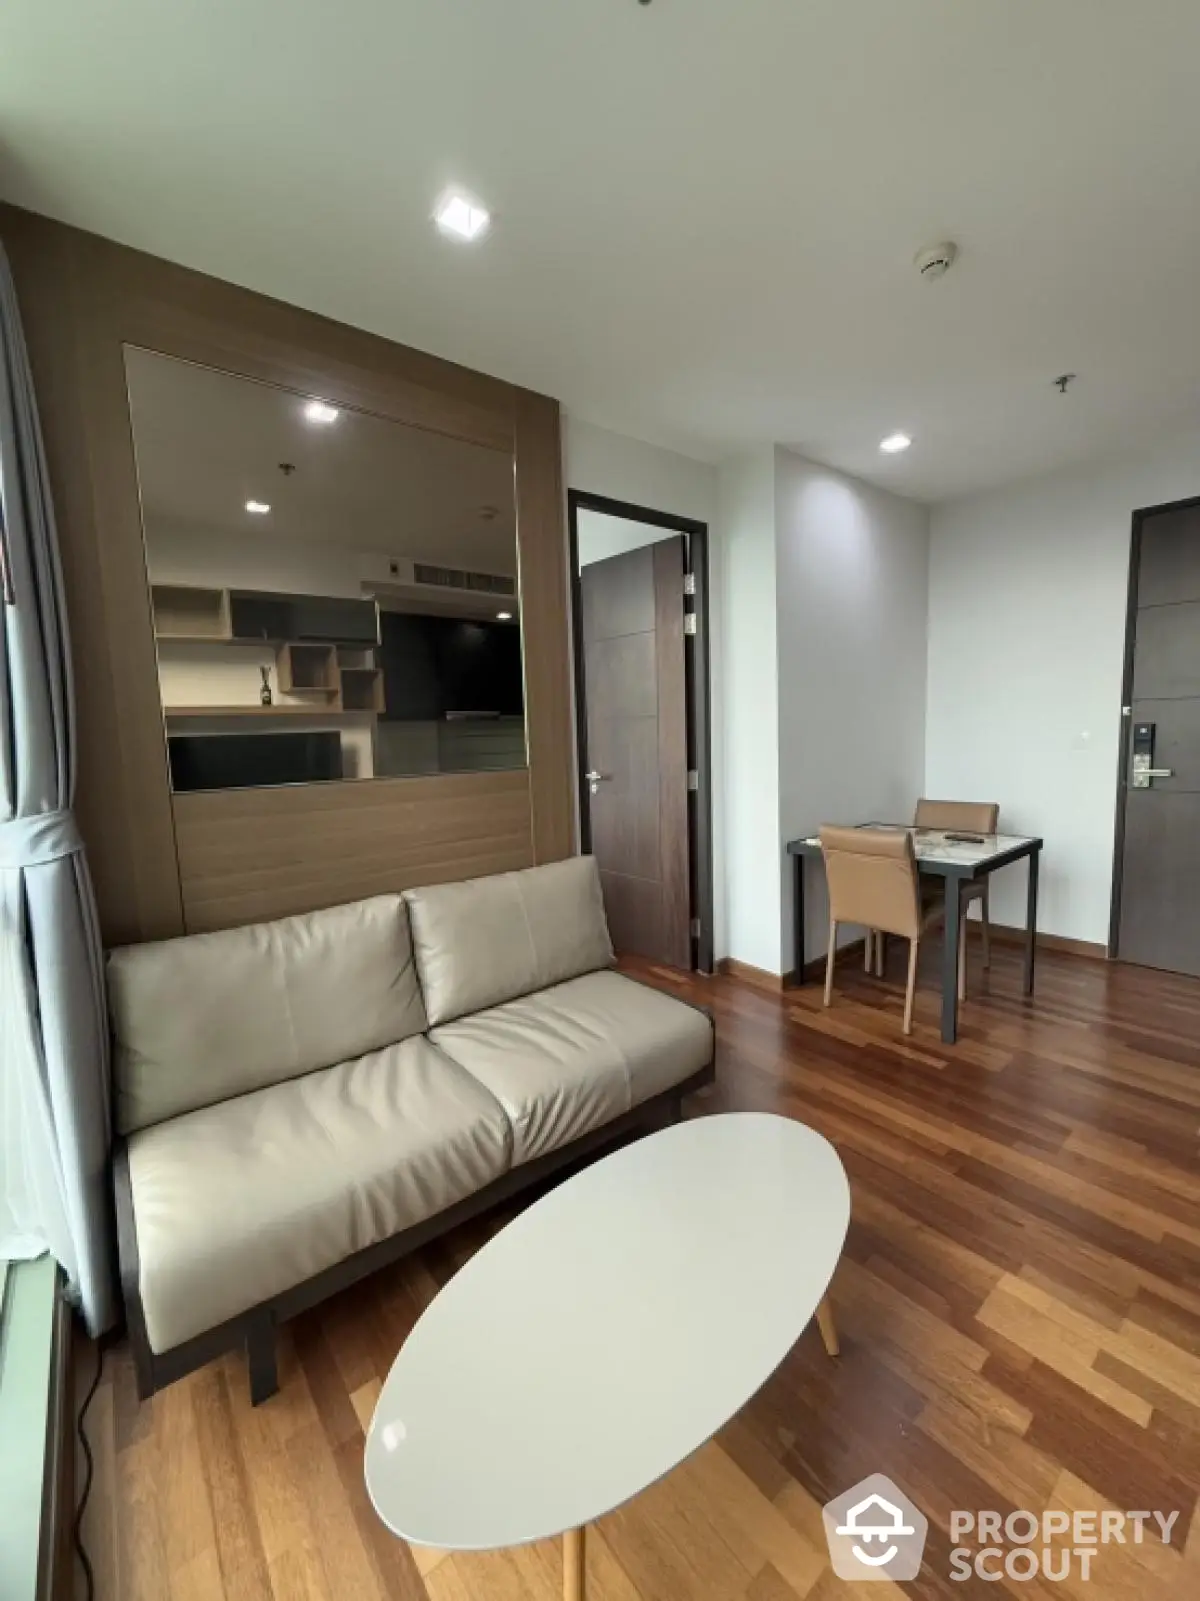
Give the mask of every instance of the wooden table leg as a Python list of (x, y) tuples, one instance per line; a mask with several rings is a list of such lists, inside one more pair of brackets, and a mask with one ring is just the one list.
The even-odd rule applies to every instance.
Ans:
[(564, 1583), (564, 1601), (584, 1601), (586, 1590), (585, 1527), (565, 1531), (563, 1537)]
[(826, 1295), (819, 1303), (816, 1314), (819, 1329), (824, 1346), (830, 1357), (837, 1357), (840, 1353), (840, 1346), (830, 1301)]

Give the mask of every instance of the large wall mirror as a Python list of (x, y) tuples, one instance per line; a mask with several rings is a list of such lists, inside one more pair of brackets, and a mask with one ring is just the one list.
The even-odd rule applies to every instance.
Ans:
[(522, 768), (526, 758), (512, 455), (129, 346), (125, 359), (172, 788), (181, 791)]

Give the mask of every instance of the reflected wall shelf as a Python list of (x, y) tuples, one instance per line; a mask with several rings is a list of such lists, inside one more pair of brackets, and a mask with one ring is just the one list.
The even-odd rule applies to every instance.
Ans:
[(196, 643), (229, 642), (232, 638), (229, 595), (228, 590), (175, 584), (152, 584), (151, 591), (156, 639)]
[(283, 694), (310, 694), (317, 697), (337, 697), (341, 689), (337, 650), (333, 645), (287, 642), (280, 647), (276, 657), (279, 688)]
[(315, 647), (372, 649), (379, 644), (379, 610), (375, 599), (282, 593), (154, 582), (150, 586), (155, 635), (157, 639), (220, 644), (249, 643), (276, 645), (293, 642)]
[(385, 709), (383, 671), (376, 667), (341, 666), (339, 670), (341, 685), (341, 702), (345, 710), (366, 711), (381, 714)]
[[(293, 596), (152, 582), (151, 589), (156, 642), (161, 643), (274, 651), (279, 694), (304, 698), (306, 704), (179, 706), (163, 708), (168, 718), (297, 715), (327, 717), (349, 712), (379, 716), (386, 708), (383, 673), (377, 660), (378, 612), (375, 602), (316, 596)], [(280, 630), (291, 623), (306, 637), (280, 637)], [(249, 624), (262, 622), (262, 636), (251, 634)]]
[(266, 706), (259, 704), (217, 706), (169, 706), (162, 708), (166, 719), (186, 718), (281, 717), (300, 716), (312, 719), (328, 720), (360, 716), (371, 708), (344, 708), (340, 706), (277, 704)]

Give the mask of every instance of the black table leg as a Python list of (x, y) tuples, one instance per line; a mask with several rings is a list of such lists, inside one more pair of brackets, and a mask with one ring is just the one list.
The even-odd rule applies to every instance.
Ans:
[(948, 876), (945, 880), (945, 911), (941, 1022), (941, 1038), (944, 1043), (954, 1044), (957, 1036), (958, 990), (958, 951), (962, 902), (960, 879)]
[(802, 985), (805, 981), (805, 917), (804, 894), (804, 857), (798, 853), (793, 856), (794, 871), (793, 924), (794, 950), (794, 964), (793, 983)]
[(1028, 859), (1027, 911), (1024, 958), (1024, 993), (1031, 995), (1034, 989), (1039, 863), (1040, 850), (1034, 849)]

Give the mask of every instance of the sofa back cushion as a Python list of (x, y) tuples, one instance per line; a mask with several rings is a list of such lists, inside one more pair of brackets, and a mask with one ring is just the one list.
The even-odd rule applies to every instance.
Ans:
[(426, 1019), (413, 962), (407, 913), (400, 895), (388, 895), (277, 921), (116, 949), (107, 959), (119, 1130), (125, 1134), (186, 1112), (348, 1060), (424, 1031)]
[(578, 858), (487, 878), (406, 891), (415, 955), (431, 1027), (610, 965), (613, 953), (604, 912), (599, 876), (594, 857)]

